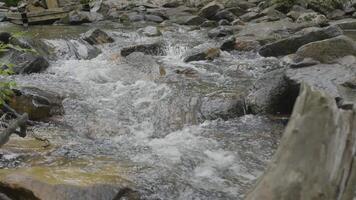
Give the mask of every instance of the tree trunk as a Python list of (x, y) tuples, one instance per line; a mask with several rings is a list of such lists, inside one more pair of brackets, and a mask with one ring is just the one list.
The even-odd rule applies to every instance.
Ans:
[(337, 107), (335, 100), (324, 93), (316, 91), (308, 86), (303, 85), (299, 96), (296, 102), (292, 116), (283, 136), (282, 140), (278, 149), (268, 168), (264, 174), (258, 181), (252, 191), (247, 195), (246, 200), (352, 200), (356, 186), (356, 107), (352, 110), (342, 110)]

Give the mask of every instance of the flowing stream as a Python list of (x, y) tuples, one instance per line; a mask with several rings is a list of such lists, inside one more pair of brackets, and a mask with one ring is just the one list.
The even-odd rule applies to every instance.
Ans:
[[(93, 59), (85, 59), (90, 53), (90, 47), (79, 40), (80, 34), (93, 27), (87, 26), (70, 27), (62, 26), (39, 26), (30, 28), (29, 33), (32, 37), (40, 38), (55, 50), (58, 59), (52, 60), (50, 68), (43, 73), (12, 77), (20, 86), (32, 86), (58, 93), (63, 97), (64, 115), (53, 117), (50, 123), (41, 123), (32, 128), (31, 132), (50, 141), (50, 147), (30, 136), (24, 140), (15, 136), (3, 150), (5, 155), (0, 160), (1, 167), (0, 174), (4, 175), (14, 172), (27, 174), (54, 184), (61, 183), (85, 186), (100, 183), (131, 187), (139, 191), (145, 199), (217, 199), (232, 200), (241, 199), (249, 187), (262, 172), (277, 147), (284, 125), (281, 121), (263, 116), (246, 115), (240, 116), (236, 114), (236, 99), (244, 94), (255, 78), (279, 64), (277, 60), (258, 57), (255, 53), (223, 52), (220, 58), (213, 61), (203, 61), (188, 63), (183, 62), (184, 55), (196, 46), (217, 46), (220, 42), (208, 38), (205, 30), (192, 30), (188, 27), (180, 26), (169, 26), (161, 28), (163, 35), (158, 38), (151, 38), (140, 35), (137, 31), (138, 27), (124, 27), (118, 24), (104, 24), (95, 25), (106, 31), (115, 39), (114, 43), (97, 46), (103, 52)], [(152, 56), (135, 53), (125, 58), (120, 56), (121, 47), (150, 42), (161, 39), (166, 44), (162, 55)], [(20, 27), (9, 26), (7, 30), (15, 30)], [(76, 49), (75, 54), (70, 50), (73, 45)]]

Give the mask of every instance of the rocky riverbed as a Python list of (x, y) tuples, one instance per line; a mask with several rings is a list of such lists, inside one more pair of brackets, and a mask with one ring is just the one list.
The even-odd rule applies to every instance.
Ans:
[[(44, 200), (61, 199), (212, 199), (242, 199), (255, 181), (262, 174), (277, 148), (302, 82), (327, 93), (334, 98), (340, 108), (352, 111), (356, 97), (356, 45), (355, 41), (356, 19), (352, 19), (356, 4), (349, 4), (328, 14), (316, 7), (294, 6), (287, 9), (276, 5), (268, 6), (266, 2), (258, 0), (251, 1), (195, 2), (134, 2), (99, 1), (92, 7), (92, 13), (81, 11), (70, 16), (88, 16), (85, 20), (73, 23), (61, 21), (53, 25), (43, 25), (31, 26), (27, 29), (5, 22), (0, 22), (0, 30), (15, 35), (21, 31), (21, 35), (2, 42), (10, 43), (9, 50), (1, 54), (0, 59), (4, 66), (14, 64), (15, 74), (5, 78), (16, 82), (15, 96), (7, 103), (19, 113), (27, 112), (33, 122), (27, 138), (12, 137), (9, 143), (3, 146), (0, 161), (0, 191), (13, 199), (40, 199)], [(76, 20), (85, 18), (71, 17)]]

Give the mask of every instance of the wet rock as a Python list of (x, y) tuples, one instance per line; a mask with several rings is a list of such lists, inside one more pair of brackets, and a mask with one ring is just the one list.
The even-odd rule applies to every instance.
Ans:
[(340, 20), (336, 21), (330, 23), (333, 25), (335, 25), (339, 27), (344, 30), (351, 30), (356, 29), (356, 19), (342, 19), (344, 20)]
[(237, 34), (237, 36), (244, 36), (255, 37), (257, 41), (259, 41), (262, 45), (271, 42), (276, 41), (276, 40), (288, 37), (293, 33), (294, 33), (302, 29), (311, 26), (308, 24), (304, 24), (294, 23), (287, 19), (282, 19), (284, 20), (273, 21), (275, 22), (255, 23), (249, 23), (242, 27), (240, 31)]
[(5, 63), (5, 65), (10, 64), (14, 66), (13, 69), (14, 73), (19, 74), (26, 74), (42, 72), (43, 71), (49, 67), (49, 62), (44, 57), (37, 54), (34, 50), (28, 49), (16, 49), (10, 48), (9, 50), (2, 55), (0, 55), (0, 62)]
[(232, 22), (230, 23), (234, 26), (241, 25), (242, 26), (246, 24), (246, 23), (241, 20), (241, 19), (237, 19)]
[(184, 23), (186, 25), (200, 25), (205, 22), (205, 19), (199, 16), (192, 16), (188, 18)]
[(237, 17), (239, 17), (245, 14), (246, 14), (247, 11), (246, 10), (239, 7), (234, 7), (230, 8), (227, 8), (226, 11), (228, 11), (235, 15)]
[(242, 9), (246, 10), (250, 8), (256, 7), (256, 4), (253, 3), (249, 1), (241, 0), (238, 1), (234, 0), (228, 0), (224, 2), (223, 6), (227, 7), (225, 8), (236, 7), (240, 7)]
[(210, 20), (206, 21), (200, 25), (202, 26), (200, 27), (217, 27), (219, 25), (218, 22)]
[(212, 18), (217, 21), (222, 20), (228, 20), (230, 22), (234, 21), (236, 18), (236, 16), (231, 12), (227, 10), (222, 10), (218, 12), (217, 12), (215, 16)]
[(167, 8), (176, 8), (180, 6), (180, 3), (177, 1), (171, 1), (173, 2), (168, 2), (162, 5), (162, 7)]
[(163, 44), (160, 42), (154, 42), (156, 43), (142, 44), (141, 44), (129, 47), (126, 47), (121, 50), (121, 55), (125, 57), (129, 55), (134, 52), (141, 52), (145, 54), (152, 55), (160, 55), (163, 53), (162, 48), (163, 48)]
[(156, 37), (162, 35), (162, 34), (158, 28), (154, 26), (148, 26), (142, 29), (140, 29), (137, 31), (148, 37)]
[(325, 15), (320, 14), (315, 12), (310, 12), (306, 13), (305, 13), (301, 15), (300, 15), (296, 21), (298, 23), (310, 23), (314, 25), (324, 25), (328, 24), (328, 20)]
[(67, 200), (71, 200), (75, 199), (80, 200), (119, 200), (121, 199), (136, 200), (140, 199), (138, 193), (128, 188), (123, 188), (121, 189), (117, 187), (109, 185), (96, 185), (85, 187), (81, 187), (72, 185), (58, 184), (54, 185), (43, 182), (30, 177), (19, 174), (10, 174), (3, 179), (0, 184), (0, 191), (8, 196), (12, 199), (40, 200), (52, 200), (56, 199)]
[(0, 42), (6, 44), (8, 44), (10, 40), (10, 39), (12, 36), (10, 33), (6, 32), (1, 32), (0, 35)]
[(222, 26), (215, 28), (209, 31), (208, 34), (209, 37), (212, 38), (225, 37), (233, 34), (233, 30), (230, 28)]
[(303, 7), (298, 5), (294, 5), (291, 9), (290, 12), (286, 13), (288, 14), (286, 15), (294, 20), (297, 20), (301, 15), (305, 13), (313, 12), (315, 12), (311, 10), (307, 10), (307, 9)]
[(188, 62), (204, 60), (213, 60), (218, 57), (220, 56), (220, 50), (216, 48), (210, 48), (201, 52), (195, 53), (194, 53), (191, 55), (190, 55), (184, 59), (184, 62)]
[(249, 12), (241, 16), (240, 17), (240, 18), (242, 21), (247, 22), (257, 18), (261, 16), (259, 13), (255, 12)]
[(309, 43), (334, 37), (341, 35), (343, 33), (341, 29), (335, 26), (331, 26), (322, 29), (318, 29), (307, 32), (303, 34), (299, 35), (292, 36), (284, 39), (279, 40), (270, 44), (268, 44), (264, 46), (259, 50), (259, 54), (266, 57), (273, 56), (278, 57), (276, 56), (281, 56), (289, 54), (294, 53), (302, 46)]
[(111, 37), (105, 32), (99, 29), (93, 29), (84, 34), (84, 36), (82, 38), (90, 44), (93, 45), (98, 45), (108, 43), (113, 43), (114, 41), (115, 40)]
[(356, 43), (351, 39), (345, 36), (338, 36), (338, 37), (310, 43), (300, 47), (296, 53), (299, 56), (305, 58), (311, 58), (318, 61), (322, 63), (333, 63), (337, 62), (337, 59), (342, 58), (349, 55), (356, 55)]
[(224, 119), (228, 119), (240, 116), (246, 114), (246, 108), (244, 99), (239, 96), (235, 94), (221, 93), (217, 94), (215, 94), (215, 95), (202, 98), (201, 103), (200, 112), (202, 116), (201, 117), (205, 120), (214, 120), (220, 118)]
[[(128, 20), (131, 22), (143, 21), (145, 20), (145, 16), (143, 14), (131, 13), (127, 15)], [(125, 21), (123, 18), (123, 16), (121, 20), (124, 21)]]
[(343, 83), (342, 86), (347, 87), (351, 89), (356, 89), (356, 77), (354, 77), (354, 78), (350, 80)]
[(303, 58), (298, 56), (294, 54), (290, 54), (292, 55), (285, 56), (282, 60), (291, 68), (300, 68), (312, 66), (319, 64), (320, 64), (320, 62), (312, 59), (313, 58)]
[(260, 46), (259, 42), (254, 39), (255, 38), (245, 37), (238, 37), (236, 38), (234, 37), (227, 40), (222, 44), (221, 49), (225, 51), (230, 51), (234, 50), (243, 51), (253, 51), (257, 50)]
[(82, 39), (78, 39), (80, 40), (72, 40), (66, 41), (67, 48), (66, 49), (67, 51), (63, 53), (66, 54), (77, 59), (82, 60), (80, 59), (88, 60), (92, 59), (98, 56), (101, 52), (101, 50), (95, 46), (91, 45), (87, 42)]
[(215, 2), (212, 2), (210, 3), (205, 6), (199, 11), (199, 15), (200, 17), (210, 19), (215, 16), (218, 11), (222, 9), (223, 9), (223, 5), (220, 4)]
[(356, 91), (352, 90), (353, 89), (345, 90), (342, 86), (347, 82), (353, 80), (356, 76), (356, 70), (354, 66), (346, 66), (338, 64), (321, 64), (302, 68), (287, 69), (285, 77), (290, 84), (299, 86), (303, 82), (319, 90), (323, 91), (327, 93), (334, 98), (342, 99), (345, 101), (356, 102)]
[(270, 8), (267, 8), (261, 12), (261, 14), (266, 16), (267, 17), (269, 21), (274, 21), (286, 18), (286, 15), (283, 13), (277, 10), (273, 7), (268, 7)]
[(299, 91), (299, 87), (288, 83), (285, 77), (285, 69), (281, 68), (282, 69), (277, 69), (264, 74), (263, 76), (256, 81), (246, 99), (246, 103), (250, 112), (254, 114), (290, 114), (293, 108), (294, 103)]
[(334, 20), (338, 20), (344, 18), (346, 13), (344, 13), (346, 12), (340, 9), (336, 9), (327, 14), (327, 17), (330, 19)]
[(64, 112), (63, 108), (62, 103), (63, 98), (58, 94), (51, 92), (45, 91), (38, 88), (30, 87), (22, 87), (22, 88), (14, 90), (15, 96), (9, 100), (9, 104), (11, 108), (15, 109), (20, 114), (24, 113), (28, 113), (30, 120), (46, 120), (50, 117), (56, 115), (60, 115)]
[(145, 20), (148, 21), (159, 23), (163, 22), (165, 20), (161, 17), (156, 15), (149, 14), (145, 14), (147, 15), (144, 15)]
[(224, 19), (221, 20), (217, 23), (221, 26), (227, 26), (231, 25), (229, 21)]
[(79, 11), (73, 11), (68, 14), (68, 17), (65, 18), (60, 21), (63, 23), (73, 25), (77, 25), (85, 23), (87, 23), (91, 22), (90, 18), (90, 14), (89, 12)]

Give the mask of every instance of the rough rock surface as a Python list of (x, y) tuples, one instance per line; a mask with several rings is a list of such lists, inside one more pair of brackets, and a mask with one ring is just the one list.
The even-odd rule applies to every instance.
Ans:
[(291, 198), (299, 200), (306, 199), (323, 200), (344, 199), (352, 199), (356, 182), (356, 169), (354, 165), (356, 155), (354, 150), (356, 146), (356, 131), (355, 127), (356, 121), (356, 110), (343, 110), (338, 108), (335, 101), (331, 96), (304, 85), (295, 105), (294, 110), (277, 151), (273, 158), (269, 167), (245, 199), (250, 200), (270, 199), (276, 200), (289, 199)]

